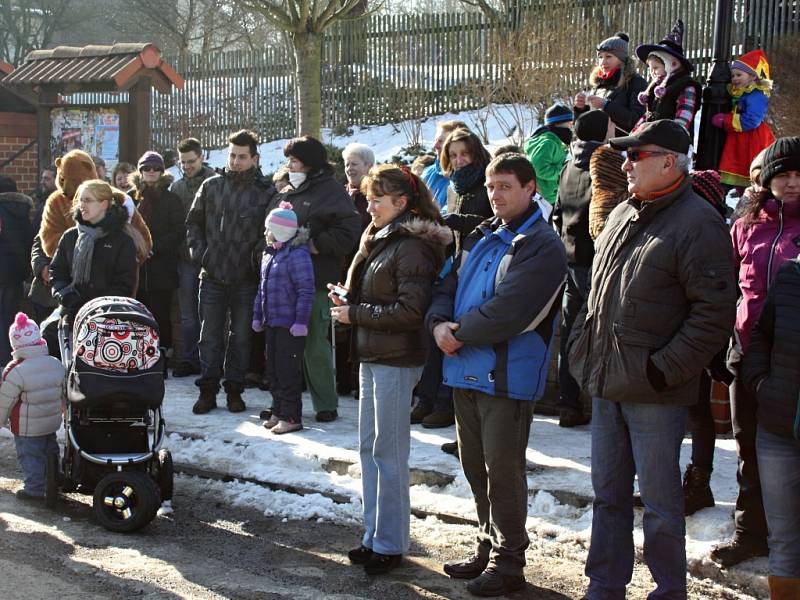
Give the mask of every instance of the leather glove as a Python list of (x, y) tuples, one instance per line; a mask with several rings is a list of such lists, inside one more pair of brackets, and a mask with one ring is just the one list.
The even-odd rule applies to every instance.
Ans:
[(263, 332), (264, 330), (264, 325), (261, 321), (254, 319), (253, 319), (251, 324), (253, 332)]
[(304, 337), (308, 335), (308, 329), (307, 325), (304, 325), (299, 323), (295, 323), (289, 328), (290, 334), (294, 337)]

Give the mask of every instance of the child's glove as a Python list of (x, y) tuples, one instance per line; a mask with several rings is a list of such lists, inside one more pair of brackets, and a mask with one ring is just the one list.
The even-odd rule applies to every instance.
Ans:
[(295, 323), (289, 328), (290, 334), (294, 337), (304, 337), (308, 335), (308, 330), (307, 326), (299, 323)]
[(725, 113), (718, 113), (712, 117), (711, 121), (712, 125), (718, 128), (724, 128), (725, 117)]
[(263, 332), (264, 330), (264, 326), (262, 322), (258, 320), (254, 319), (251, 324), (253, 332)]
[(649, 97), (647, 92), (640, 92), (637, 97), (638, 101), (641, 105), (646, 106), (648, 101), (648, 97)]

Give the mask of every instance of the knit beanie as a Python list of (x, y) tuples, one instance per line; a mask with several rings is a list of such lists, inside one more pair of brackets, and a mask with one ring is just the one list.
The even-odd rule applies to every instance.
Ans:
[(573, 120), (573, 114), (571, 110), (565, 106), (560, 104), (554, 104), (546, 110), (544, 124), (545, 126), (552, 125), (564, 122), (568, 122)]
[(163, 171), (165, 168), (165, 164), (162, 156), (158, 153), (154, 151), (147, 151), (142, 156), (137, 163), (137, 167), (140, 171), (144, 166), (158, 168)]
[(271, 232), (274, 238), (279, 242), (284, 243), (292, 239), (296, 234), (298, 227), (297, 216), (291, 203), (282, 200), (277, 208), (273, 209), (267, 216), (265, 220), (265, 227), (267, 231)]
[(628, 50), (629, 36), (623, 32), (617, 32), (611, 37), (606, 39), (599, 44), (596, 49), (598, 52), (603, 51), (611, 53), (621, 60), (626, 61), (628, 57)]
[(18, 312), (9, 330), (9, 339), (12, 350), (17, 350), (28, 346), (41, 345), (43, 342), (39, 327), (34, 321), (30, 320), (25, 313)]
[(0, 175), (0, 193), (7, 193), (11, 192), (14, 193), (18, 191), (16, 183), (12, 178), (6, 176)]
[(574, 129), (575, 136), (578, 140), (604, 142), (608, 131), (609, 117), (603, 110), (591, 110), (580, 115), (575, 122)]
[(760, 179), (762, 187), (768, 188), (772, 179), (777, 175), (784, 172), (793, 170), (800, 171), (800, 137), (795, 136), (779, 138), (768, 147), (764, 155)]
[(692, 174), (692, 188), (697, 194), (712, 204), (712, 206), (724, 215), (725, 209), (725, 192), (720, 183), (720, 176), (718, 172), (713, 170), (706, 170), (702, 171), (694, 171)]

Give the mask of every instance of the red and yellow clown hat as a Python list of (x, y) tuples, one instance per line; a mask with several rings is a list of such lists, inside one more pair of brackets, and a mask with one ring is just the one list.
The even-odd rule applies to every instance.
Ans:
[(740, 70), (751, 74), (760, 79), (770, 80), (770, 73), (768, 61), (766, 56), (762, 50), (758, 49), (743, 55), (731, 63), (731, 68)]

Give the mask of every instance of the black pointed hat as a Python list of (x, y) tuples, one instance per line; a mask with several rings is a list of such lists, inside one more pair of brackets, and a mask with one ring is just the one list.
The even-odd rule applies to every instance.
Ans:
[(637, 56), (642, 62), (646, 62), (649, 55), (655, 52), (665, 52), (671, 56), (679, 60), (686, 71), (690, 72), (694, 70), (693, 64), (685, 57), (683, 48), (684, 24), (682, 20), (678, 19), (669, 34), (657, 44), (643, 44), (638, 46), (635, 51)]

